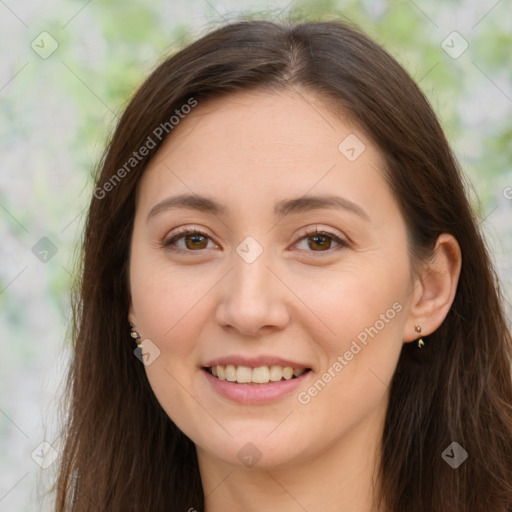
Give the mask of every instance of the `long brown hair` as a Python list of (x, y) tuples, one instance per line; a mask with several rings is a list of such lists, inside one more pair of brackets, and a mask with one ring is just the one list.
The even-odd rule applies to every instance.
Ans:
[[(429, 256), (440, 233), (451, 233), (458, 241), (462, 254), (462, 268), (454, 302), (443, 324), (429, 337), (420, 352), (410, 343), (404, 344), (392, 382), (382, 444), (381, 503), (392, 512), (512, 512), (512, 342), (505, 318), (499, 284), (465, 192), (461, 172), (434, 113), (416, 84), (389, 54), (354, 27), (339, 21), (284, 23), (254, 20), (234, 22), (216, 29), (164, 61), (141, 86), (125, 109), (101, 163), (85, 229), (80, 283), (74, 298), (74, 354), (68, 376), (69, 414), (64, 429), (65, 442), (56, 489), (56, 511), (150, 512), (204, 509), (204, 499), (194, 443), (169, 420), (153, 394), (140, 361), (134, 355), (127, 320), (129, 299), (128, 258), (135, 208), (135, 191), (146, 165), (166, 137), (156, 138), (154, 130), (163, 123), (172, 138), (170, 118), (184, 105), (250, 88), (300, 88), (321, 96), (332, 109), (344, 111), (364, 130), (385, 157), (385, 175), (406, 220), (412, 264)], [(445, 462), (442, 453), (454, 441), (468, 453), (468, 459), (456, 469)], [(137, 152), (146, 145), (147, 155)]]

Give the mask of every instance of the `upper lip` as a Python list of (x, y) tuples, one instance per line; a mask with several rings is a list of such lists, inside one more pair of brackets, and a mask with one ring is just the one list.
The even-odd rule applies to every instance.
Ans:
[(254, 368), (264, 366), (270, 366), (275, 365), (284, 367), (301, 368), (307, 369), (311, 367), (301, 363), (270, 355), (261, 355), (257, 357), (246, 357), (239, 355), (233, 355), (231, 356), (225, 356), (207, 361), (204, 365), (204, 367), (210, 367), (219, 365), (224, 366), (230, 365), (239, 366), (246, 366)]

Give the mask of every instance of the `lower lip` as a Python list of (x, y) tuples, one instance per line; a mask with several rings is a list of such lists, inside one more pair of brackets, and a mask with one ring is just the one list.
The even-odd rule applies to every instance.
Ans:
[(311, 370), (305, 372), (298, 377), (288, 380), (283, 380), (267, 384), (241, 384), (219, 379), (211, 374), (205, 369), (200, 369), (215, 391), (222, 396), (228, 399), (241, 404), (255, 404), (270, 403), (279, 399), (295, 391), (309, 376)]

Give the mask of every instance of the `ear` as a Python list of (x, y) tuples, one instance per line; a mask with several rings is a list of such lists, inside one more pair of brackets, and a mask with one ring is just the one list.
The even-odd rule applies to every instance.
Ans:
[[(409, 317), (404, 327), (403, 342), (410, 342), (434, 332), (444, 321), (454, 300), (460, 274), (461, 264), (461, 251), (457, 241), (451, 234), (443, 233), (437, 239), (432, 258), (423, 264), (413, 284), (412, 299), (410, 306)], [(422, 329), (421, 333), (416, 332), (414, 327), (418, 324)]]

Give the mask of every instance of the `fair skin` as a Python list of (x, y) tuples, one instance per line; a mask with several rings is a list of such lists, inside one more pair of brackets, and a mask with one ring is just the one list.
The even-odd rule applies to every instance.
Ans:
[[(376, 512), (372, 499), (389, 390), (402, 345), (420, 338), (414, 327), (421, 324), (423, 336), (435, 331), (445, 318), (453, 300), (460, 271), (460, 248), (451, 235), (440, 235), (432, 258), (413, 278), (408, 254), (405, 222), (383, 176), (383, 159), (368, 137), (345, 118), (335, 115), (312, 92), (242, 92), (200, 103), (176, 128), (151, 160), (139, 184), (130, 258), (131, 300), (129, 318), (139, 333), (161, 352), (145, 369), (152, 389), (166, 413), (196, 445), (207, 512), (279, 510), (285, 512), (306, 510)], [(213, 359), (233, 355), (252, 357), (271, 355), (295, 361), (308, 368), (297, 389), (267, 403), (238, 403), (218, 393), (201, 367)], [(342, 197), (356, 204), (364, 213), (331, 206), (274, 217), (273, 207), (278, 201), (328, 194)], [(153, 207), (165, 199), (180, 194), (207, 196), (227, 208), (225, 214), (182, 208), (163, 208), (147, 218)], [(353, 133), (367, 146), (353, 162), (338, 150), (339, 143)], [(264, 251), (250, 264), (237, 252), (237, 247), (250, 235)], [(375, 325), (375, 332), (352, 358), (344, 356), (361, 333)], [(202, 232), (206, 238), (181, 236), (173, 246), (162, 246), (181, 226)], [(330, 381), (306, 403), (298, 401), (331, 368)], [(316, 229), (332, 233), (347, 245), (309, 233)], [(250, 468), (238, 455), (248, 451), (258, 459)], [(345, 362), (341, 372), (332, 370), (340, 355)]]

